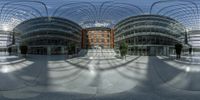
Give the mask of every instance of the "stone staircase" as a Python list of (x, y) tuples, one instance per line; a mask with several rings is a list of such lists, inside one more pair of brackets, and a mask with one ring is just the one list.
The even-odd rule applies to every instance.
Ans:
[(90, 58), (92, 57), (94, 59), (102, 59), (111, 58), (115, 58), (116, 54), (114, 50), (115, 49), (86, 49), (88, 50), (84, 49), (79, 52), (79, 56), (82, 56)]

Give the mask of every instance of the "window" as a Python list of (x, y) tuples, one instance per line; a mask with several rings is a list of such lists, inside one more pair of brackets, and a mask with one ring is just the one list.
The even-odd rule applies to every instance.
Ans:
[(104, 42), (104, 39), (101, 39), (101, 42)]

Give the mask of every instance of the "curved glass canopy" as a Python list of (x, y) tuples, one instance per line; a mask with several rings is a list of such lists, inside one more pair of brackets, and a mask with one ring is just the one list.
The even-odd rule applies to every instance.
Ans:
[[(186, 27), (185, 31), (200, 30), (200, 1), (198, 0), (123, 0), (125, 1), (117, 0), (103, 0), (99, 1), (95, 0), (75, 0), (71, 1), (65, 0), (2, 0), (0, 3), (0, 30), (5, 31), (12, 31), (12, 29), (22, 22), (33, 18), (46, 16), (51, 17), (60, 17), (65, 18), (71, 20), (75, 22), (84, 28), (92, 27), (97, 26), (103, 26), (112, 28), (116, 23), (128, 17), (133, 16), (145, 14), (156, 14), (170, 17), (180, 22)], [(200, 43), (200, 38), (191, 39), (191, 38), (195, 36), (187, 35), (192, 37), (189, 39), (190, 43), (195, 43), (195, 46), (200, 46), (199, 41)]]

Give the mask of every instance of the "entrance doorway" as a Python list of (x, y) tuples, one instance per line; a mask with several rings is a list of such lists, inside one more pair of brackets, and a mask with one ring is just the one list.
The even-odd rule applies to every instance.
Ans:
[(36, 54), (43, 55), (47, 55), (47, 48), (43, 47), (31, 47), (30, 49), (29, 47), (30, 54)]

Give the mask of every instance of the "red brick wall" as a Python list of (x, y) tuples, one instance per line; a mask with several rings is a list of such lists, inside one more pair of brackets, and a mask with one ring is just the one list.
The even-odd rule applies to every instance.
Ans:
[[(98, 43), (103, 45), (104, 47), (105, 48), (110, 46), (110, 48), (114, 48), (114, 30), (110, 29), (112, 30), (93, 30), (89, 29), (91, 30), (84, 29), (83, 31), (82, 29), (82, 46), (80, 46), (84, 49), (85, 49), (87, 44), (90, 49), (92, 45), (93, 44)], [(85, 36), (88, 34), (88, 37)], [(108, 36), (109, 34), (109, 38)], [(109, 43), (108, 41), (109, 39)]]

